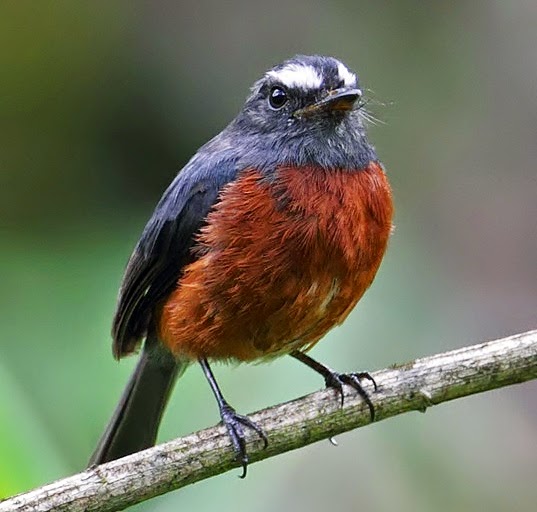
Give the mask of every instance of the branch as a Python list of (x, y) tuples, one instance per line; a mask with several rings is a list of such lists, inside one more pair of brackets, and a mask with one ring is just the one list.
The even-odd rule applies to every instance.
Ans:
[[(94, 468), (0, 502), (0, 512), (93, 511), (108, 512), (120, 510), (150, 498), (227, 471), (238, 466), (224, 427), (219, 425)], [(537, 330), (424, 358), (373, 373), (379, 391), (370, 393), (375, 406), (377, 421), (413, 410), (424, 412), (428, 407), (454, 399), (537, 378)], [(369, 410), (356, 393), (347, 388), (344, 406), (335, 398), (333, 390), (325, 390), (255, 413), (251, 417), (268, 434), (269, 446), (265, 451), (255, 433), (248, 437), (248, 451), (252, 463), (353, 429), (369, 423)]]

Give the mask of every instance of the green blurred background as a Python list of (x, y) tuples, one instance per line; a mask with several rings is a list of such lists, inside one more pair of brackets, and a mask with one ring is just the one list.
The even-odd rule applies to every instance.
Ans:
[[(116, 362), (111, 358), (109, 328), (124, 263), (163, 189), (200, 144), (218, 132), (238, 111), (252, 82), (271, 65), (298, 52), (336, 55), (358, 72), (380, 123), (369, 132), (388, 170), (396, 201), (396, 231), (375, 285), (346, 322), (317, 346), (312, 355), (338, 369), (375, 369), (420, 356), (537, 327), (537, 4), (533, 1), (402, 2), (359, 1), (232, 2), (210, 1), (65, 2), (1, 2), (0, 10), (0, 310), (2, 330), (0, 350), (0, 496), (8, 496), (82, 469), (113, 409), (135, 360)], [(454, 510), (533, 511), (537, 500), (537, 384), (532, 383), (446, 404), (422, 414), (409, 414), (338, 437), (338, 449), (324, 442), (252, 466), (246, 482), (235, 471), (136, 506), (137, 511), (208, 510), (350, 510), (449, 511)], [(269, 365), (215, 368), (224, 393), (239, 411), (248, 412), (321, 388), (320, 378), (293, 361), (282, 359)], [(218, 422), (217, 409), (199, 369), (192, 367), (178, 385), (160, 433), (163, 441)]]

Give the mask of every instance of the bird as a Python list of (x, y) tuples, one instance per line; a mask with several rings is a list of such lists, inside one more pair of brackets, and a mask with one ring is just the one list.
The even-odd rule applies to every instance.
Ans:
[(254, 83), (240, 113), (217, 135), (200, 148), (176, 176), (159, 201), (127, 263), (120, 289), (112, 329), (114, 358), (118, 359), (141, 350), (138, 363), (90, 460), (90, 467), (154, 446), (160, 422), (175, 382), (190, 364), (199, 363), (215, 398), (243, 477), (247, 470), (246, 431), (253, 431), (267, 447), (267, 434), (247, 416), (239, 414), (223, 396), (211, 367), (214, 362), (264, 362), (287, 354), (318, 372), (343, 401), (345, 383), (353, 387), (365, 401), (373, 422), (375, 411), (369, 394), (362, 385), (364, 378), (376, 384), (368, 372), (339, 373), (313, 359), (307, 352), (331, 329), (343, 322), (370, 286), (383, 259), (392, 230), (393, 200), (386, 172), (366, 134), (367, 111), (357, 75), (337, 58), (318, 55), (297, 55), (269, 69)]

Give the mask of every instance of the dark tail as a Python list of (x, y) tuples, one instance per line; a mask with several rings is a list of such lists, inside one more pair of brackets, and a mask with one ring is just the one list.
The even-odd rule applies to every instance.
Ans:
[(153, 446), (155, 442), (160, 421), (176, 379), (186, 369), (187, 363), (178, 361), (154, 338), (148, 337), (137, 365), (125, 389), (109, 423), (89, 461), (89, 466), (96, 465), (128, 455)]

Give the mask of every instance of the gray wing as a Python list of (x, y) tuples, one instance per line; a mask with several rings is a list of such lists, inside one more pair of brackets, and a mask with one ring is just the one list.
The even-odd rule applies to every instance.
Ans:
[(220, 161), (213, 165), (197, 165), (194, 158), (177, 176), (161, 198), (151, 218), (147, 224), (128, 262), (120, 289), (117, 307), (113, 322), (112, 332), (114, 357), (119, 358), (134, 351), (145, 336), (152, 322), (155, 308), (173, 289), (182, 273), (184, 267), (196, 259), (192, 249), (196, 235), (204, 224), (208, 213), (217, 200), (220, 190), (228, 183), (235, 179), (237, 172), (234, 159)]

